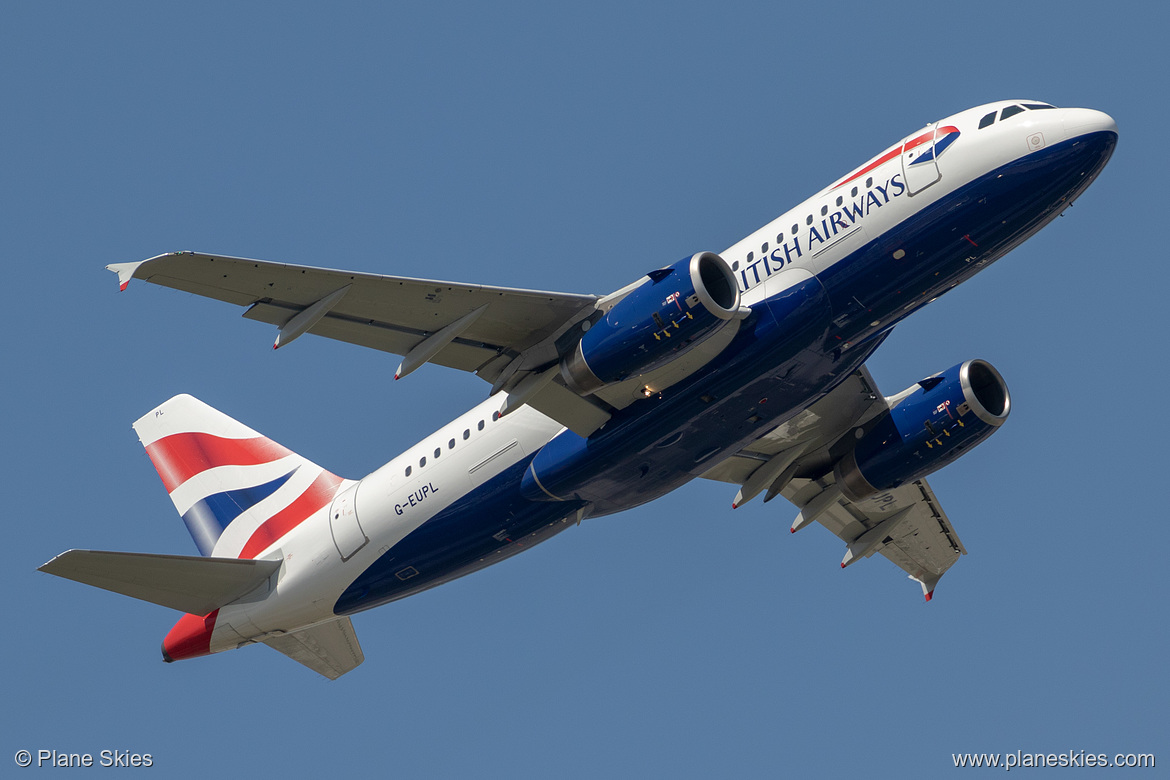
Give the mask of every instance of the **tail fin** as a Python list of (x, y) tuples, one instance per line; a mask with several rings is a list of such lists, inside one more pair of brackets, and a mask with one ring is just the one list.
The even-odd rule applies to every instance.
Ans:
[(333, 499), (344, 480), (189, 395), (177, 395), (138, 420), (133, 426), (202, 556), (254, 558)]

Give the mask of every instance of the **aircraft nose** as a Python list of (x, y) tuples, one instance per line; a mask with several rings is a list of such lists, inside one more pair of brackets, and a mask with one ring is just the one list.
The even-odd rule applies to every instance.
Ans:
[(1116, 135), (1118, 131), (1115, 121), (1106, 113), (1091, 109), (1076, 108), (1064, 110), (1063, 121), (1067, 139), (1099, 132), (1110, 132)]

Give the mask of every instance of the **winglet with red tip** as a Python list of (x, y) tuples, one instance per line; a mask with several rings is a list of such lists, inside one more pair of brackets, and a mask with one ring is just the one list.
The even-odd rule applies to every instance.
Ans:
[(118, 275), (119, 283), (119, 291), (125, 291), (131, 279), (136, 271), (145, 261), (137, 261), (137, 262), (113, 264), (107, 265), (106, 268)]
[(921, 585), (926, 602), (930, 602), (933, 596), (933, 592), (942, 575), (933, 576), (928, 575), (921, 577), (910, 576), (910, 579), (914, 580)]

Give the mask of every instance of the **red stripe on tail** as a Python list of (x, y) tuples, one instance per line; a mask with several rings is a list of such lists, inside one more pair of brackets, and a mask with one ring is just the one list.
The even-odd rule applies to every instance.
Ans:
[(264, 437), (245, 439), (228, 439), (209, 434), (188, 432), (176, 434), (162, 438), (145, 448), (147, 453), (159, 474), (168, 493), (195, 475), (211, 468), (228, 465), (256, 465), (270, 462), (294, 454), (286, 448)]
[(277, 513), (260, 525), (247, 541), (238, 557), (242, 559), (251, 559), (295, 528), (332, 500), (343, 479), (326, 471), (323, 471), (304, 493), (284, 509)]

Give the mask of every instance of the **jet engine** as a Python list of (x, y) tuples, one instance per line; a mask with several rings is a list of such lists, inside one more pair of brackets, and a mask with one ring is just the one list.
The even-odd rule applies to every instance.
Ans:
[(660, 367), (681, 356), (720, 330), (740, 314), (740, 292), (733, 274), (725, 261), (716, 253), (702, 252), (649, 274), (649, 279), (631, 292), (585, 331), (573, 350), (562, 360), (560, 369), (567, 386), (581, 395), (588, 395), (607, 385), (640, 375)]
[(1010, 412), (1010, 397), (1005, 383), (998, 371), (984, 360), (968, 360), (942, 373), (922, 380), (896, 396), (890, 410), (866, 431), (858, 428), (856, 445), (834, 467), (836, 482), (846, 497), (853, 501), (859, 501), (877, 492), (890, 489), (933, 473), (988, 437), (1002, 425)]

